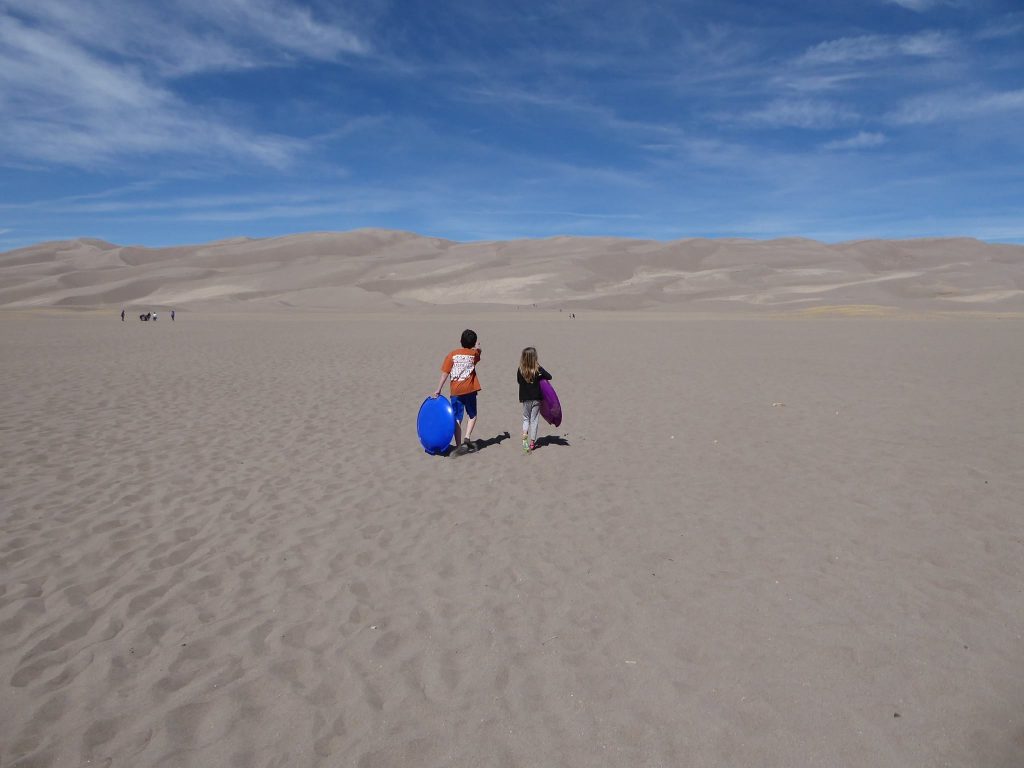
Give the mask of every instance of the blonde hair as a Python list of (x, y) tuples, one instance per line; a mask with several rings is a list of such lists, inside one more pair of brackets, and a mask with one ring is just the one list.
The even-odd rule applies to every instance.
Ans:
[(520, 373), (527, 382), (533, 383), (536, 379), (539, 369), (539, 365), (537, 352), (534, 347), (527, 347), (522, 350), (519, 368)]

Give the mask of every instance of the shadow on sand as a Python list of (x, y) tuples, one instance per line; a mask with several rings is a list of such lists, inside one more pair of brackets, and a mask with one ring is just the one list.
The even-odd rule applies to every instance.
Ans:
[(484, 450), (484, 449), (495, 445), (499, 445), (503, 441), (510, 438), (510, 433), (507, 431), (485, 440), (478, 440), (474, 441), (478, 451)]
[(463, 446), (455, 447), (450, 446), (443, 452), (439, 455), (456, 457), (478, 452), (495, 445), (499, 445), (503, 441), (510, 438), (510, 433), (507, 431), (488, 439), (482, 440), (473, 440), (476, 451), (468, 451)]
[(570, 443), (563, 437), (556, 435), (546, 435), (538, 438), (535, 442), (535, 448), (537, 449), (548, 446), (570, 446)]
[[(477, 452), (493, 446), (499, 445), (504, 441), (511, 438), (510, 432), (506, 431), (488, 439), (473, 441)], [(548, 446), (571, 446), (567, 439), (553, 434), (537, 438), (535, 445), (536, 449)], [(450, 446), (436, 455), (447, 457), (454, 457), (466, 455), (471, 452), (459, 447)]]

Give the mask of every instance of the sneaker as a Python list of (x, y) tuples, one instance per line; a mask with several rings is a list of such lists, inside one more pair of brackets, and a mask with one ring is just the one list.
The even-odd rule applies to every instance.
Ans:
[(468, 438), (465, 438), (463, 444), (467, 452), (475, 452), (479, 449), (476, 444)]
[(528, 436), (524, 434), (522, 440), (522, 449), (524, 454), (529, 452), (530, 448), (529, 439), (528, 441)]
[(533, 452), (536, 448), (536, 445), (534, 441), (530, 441), (529, 446), (529, 451)]

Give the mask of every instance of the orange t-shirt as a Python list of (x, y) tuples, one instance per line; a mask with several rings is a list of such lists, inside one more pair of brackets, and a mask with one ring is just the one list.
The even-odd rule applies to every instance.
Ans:
[(481, 356), (480, 349), (459, 348), (449, 353), (444, 360), (441, 367), (442, 372), (450, 374), (450, 390), (452, 396), (471, 394), (482, 389), (476, 374), (475, 367)]

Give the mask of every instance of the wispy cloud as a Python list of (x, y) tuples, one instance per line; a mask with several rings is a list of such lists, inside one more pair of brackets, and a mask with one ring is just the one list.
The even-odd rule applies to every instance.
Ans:
[(669, 121), (659, 122), (623, 118), (611, 107), (597, 103), (585, 101), (579, 95), (546, 89), (527, 90), (524, 86), (493, 84), (488, 86), (474, 86), (460, 91), (457, 96), (473, 102), (495, 104), (511, 110), (522, 109), (543, 111), (568, 115), (578, 119), (582, 130), (601, 133), (608, 139), (639, 147), (650, 146), (652, 142), (663, 142), (676, 146), (688, 137), (684, 131)]
[(774, 127), (792, 127), (810, 129), (820, 129), (833, 127), (850, 121), (859, 117), (855, 111), (843, 105), (832, 102), (807, 99), (777, 99), (763, 107), (748, 113), (745, 117), (748, 122)]
[[(175, 93), (170, 77), (192, 71), (237, 69), (291, 57), (327, 58), (368, 51), (368, 44), (345, 30), (314, 21), (308, 10), (283, 6), (273, 0), (201, 2), (178, 0), (177, 7), (191, 9), (191, 15), (160, 14), (158, 6), (111, 0), (85, 4), (58, 0), (4, 0), (0, 5), (0, 148), (11, 160), (35, 160), (84, 168), (104, 167), (123, 159), (168, 154), (218, 160), (232, 159), (283, 169), (304, 149), (304, 142), (247, 128), (234, 117), (190, 104)], [(247, 33), (245, 45), (235, 39), (237, 26)]]
[(799, 92), (809, 93), (841, 90), (862, 79), (866, 76), (864, 72), (846, 72), (835, 74), (824, 74), (788, 73), (773, 76), (769, 82), (772, 87)]
[(373, 51), (369, 41), (343, 25), (315, 19), (309, 9), (277, 0), (173, 0), (163, 4), (140, 3), (129, 0), (91, 0), (88, 4), (63, 0), (5, 0), (1, 5), (13, 16), (96, 52), (139, 62), (168, 76), (207, 71), (224, 71), (280, 63), (288, 57), (306, 59), (333, 60), (346, 55), (364, 55)]
[(981, 93), (949, 92), (929, 94), (911, 98), (887, 116), (889, 122), (902, 125), (927, 124), (947, 120), (968, 120), (998, 113), (1024, 112), (1024, 89), (1008, 91)]
[(921, 13), (940, 6), (954, 6), (962, 4), (962, 0), (884, 0), (889, 4), (899, 6), (909, 10)]
[(833, 38), (810, 46), (794, 57), (779, 63), (775, 68), (747, 78), (748, 85), (760, 83), (763, 92), (770, 98), (760, 107), (740, 112), (740, 121), (762, 126), (810, 129), (828, 129), (856, 122), (877, 109), (877, 104), (866, 109), (861, 93), (874, 87), (880, 78), (892, 78), (894, 72), (906, 73), (901, 89), (913, 88), (918, 74), (912, 69), (922, 61), (950, 56), (961, 44), (957, 36), (949, 32), (932, 30), (909, 35), (863, 35)]
[(887, 142), (887, 138), (883, 133), (860, 131), (855, 135), (846, 139), (830, 141), (823, 145), (824, 149), (829, 150), (850, 150), (865, 149), (879, 146)]
[(303, 58), (332, 60), (344, 54), (368, 54), (373, 49), (369, 42), (346, 27), (314, 19), (311, 9), (275, 0), (178, 0), (180, 6), (194, 14), (197, 18), (212, 22), (223, 33), (264, 44), (271, 50), (286, 51)]
[(0, 211), (13, 208), (31, 212), (37, 217), (60, 218), (66, 220), (112, 221), (178, 221), (233, 222), (298, 219), (327, 215), (382, 213), (407, 206), (416, 193), (404, 198), (396, 197), (394, 190), (366, 185), (353, 185), (307, 192), (268, 192), (158, 196), (133, 194), (130, 188), (111, 190), (109, 195), (77, 196), (34, 201), (20, 206), (0, 206)]
[(975, 37), (979, 40), (996, 40), (1008, 38), (1024, 34), (1024, 12), (1017, 12), (1004, 15), (987, 23), (975, 33)]
[(246, 208), (262, 205), (281, 205), (323, 201), (325, 195), (312, 193), (291, 194), (271, 193), (256, 193), (250, 194), (192, 195), (155, 198), (141, 198), (137, 195), (121, 196), (117, 199), (100, 199), (94, 196), (74, 198), (65, 198), (48, 201), (37, 201), (31, 204), (33, 208), (46, 210), (50, 212), (80, 215), (133, 213), (159, 211), (215, 210), (241, 207)]
[(870, 35), (840, 38), (820, 43), (808, 49), (797, 60), (797, 65), (828, 65), (872, 61), (900, 56), (915, 57), (936, 57), (946, 55), (957, 46), (956, 39), (948, 33), (937, 31), (928, 31), (913, 35), (903, 36)]
[(101, 200), (121, 197), (125, 195), (136, 195), (160, 186), (158, 181), (150, 179), (131, 183), (84, 194), (66, 195), (51, 199), (39, 199), (9, 203), (0, 203), (0, 211), (7, 210), (30, 210), (37, 209), (54, 210), (61, 205), (70, 206), (75, 203), (85, 201)]

